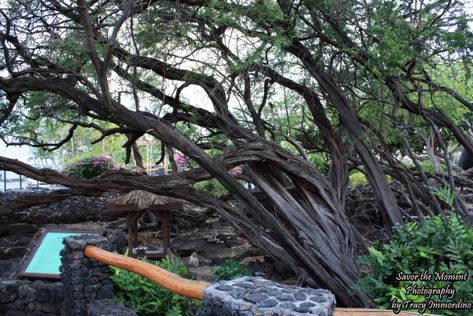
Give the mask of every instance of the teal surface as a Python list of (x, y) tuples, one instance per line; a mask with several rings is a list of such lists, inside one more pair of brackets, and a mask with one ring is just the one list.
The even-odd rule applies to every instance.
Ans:
[(62, 242), (65, 237), (84, 234), (84, 233), (51, 232), (47, 232), (42, 242), (33, 257), (25, 271), (27, 273), (51, 274), (55, 274), (60, 275), (59, 268), (61, 264), (60, 257), (60, 252), (64, 246)]

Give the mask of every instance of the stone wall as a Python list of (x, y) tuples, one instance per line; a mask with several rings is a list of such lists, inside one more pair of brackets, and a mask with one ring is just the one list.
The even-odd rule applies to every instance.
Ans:
[(12, 316), (33, 315), (59, 315), (63, 301), (63, 286), (61, 282), (42, 281), (38, 280), (34, 281), (14, 279), (0, 279), (0, 315)]
[(122, 304), (109, 299), (99, 299), (91, 300), (87, 302), (84, 309), (79, 313), (71, 314), (67, 313), (63, 310), (64, 304), (70, 304), (71, 301), (64, 301), (64, 290), (62, 282), (35, 281), (21, 280), (16, 279), (14, 280), (0, 280), (0, 315), (5, 316), (47, 316), (66, 315), (109, 316), (136, 316), (136, 313)]
[[(123, 215), (117, 212), (111, 212), (106, 210), (106, 206), (109, 199), (115, 198), (119, 194), (113, 193), (105, 193), (98, 197), (74, 196), (59, 202), (35, 206), (4, 216), (0, 216), (0, 257), (0, 278), (7, 277), (11, 274), (10, 272), (16, 269), (17, 262), (27, 251), (29, 243), (33, 239), (35, 234), (43, 227), (57, 225), (61, 225), (62, 229), (67, 224), (72, 224), (88, 222), (103, 222), (103, 227), (112, 228), (116, 228), (122, 221)], [(26, 194), (36, 193), (43, 194), (50, 192), (52, 190), (38, 189), (26, 189), (22, 190), (13, 190), (2, 193), (0, 191), (0, 206), (6, 204), (8, 200), (22, 197)]]
[[(78, 223), (88, 221), (111, 221), (121, 216), (115, 212), (106, 211), (107, 202), (111, 199), (115, 198), (120, 194), (116, 193), (105, 193), (97, 197), (79, 196), (72, 196), (58, 202), (39, 205), (15, 212), (4, 217), (0, 217), (5, 223), (18, 225), (25, 224), (41, 225), (54, 223), (57, 224)], [(11, 199), (21, 198), (23, 195), (32, 193), (45, 194), (53, 191), (51, 190), (39, 189), (41, 190), (16, 190), (8, 191), (4, 193), (0, 193), (0, 205), (5, 204)], [(0, 232), (7, 232), (7, 227), (2, 227)]]
[(89, 303), (97, 299), (110, 299), (113, 295), (113, 284), (109, 278), (109, 267), (92, 260), (87, 259), (83, 253), (84, 249), (89, 245), (93, 245), (109, 251), (113, 250), (110, 243), (105, 237), (92, 235), (81, 235), (63, 238), (65, 246), (61, 252), (61, 270), (64, 293), (63, 315), (85, 315), (86, 308)]
[[(57, 280), (37, 280), (19, 279), (15, 276), (21, 268), (26, 258), (9, 258), (7, 256), (6, 260), (0, 260), (0, 315), (59, 315), (63, 299), (63, 290), (62, 283)], [(18, 247), (13, 243), (5, 249), (14, 252), (21, 250), (21, 254), (25, 253), (34, 246), (34, 242), (40, 235), (43, 231), (37, 231), (33, 238), (29, 238), (22, 242), (22, 247)], [(2, 236), (0, 248), (10, 241)], [(4, 253), (0, 252), (0, 258), (5, 258)]]
[(321, 289), (305, 288), (281, 284), (259, 277), (243, 277), (229, 281), (220, 281), (208, 287), (204, 293), (204, 298), (205, 310), (197, 314), (200, 316), (267, 316), (274, 315), (283, 316), (314, 315), (327, 316), (332, 315), (335, 305), (335, 297), (329, 290)]
[(123, 304), (110, 299), (106, 299), (102, 300), (95, 300), (90, 302), (87, 306), (86, 315), (91, 316), (135, 316), (137, 315), (132, 309), (128, 308)]
[[(131, 316), (136, 315), (133, 311), (110, 299), (113, 294), (113, 286), (109, 278), (109, 271), (107, 267), (84, 257), (83, 250), (89, 244), (93, 244), (105, 249), (122, 251), (126, 243), (126, 234), (118, 230), (104, 230), (104, 236), (91, 235), (87, 236), (75, 236), (64, 239), (65, 247), (62, 252), (63, 267), (62, 268), (62, 281), (46, 280), (36, 280), (18, 279), (15, 275), (11, 275), (7, 278), (0, 278), (0, 315), (14, 316), (31, 315), (92, 315), (96, 316), (117, 315)], [(16, 265), (18, 273), (21, 262)], [(28, 248), (32, 247), (31, 243)]]

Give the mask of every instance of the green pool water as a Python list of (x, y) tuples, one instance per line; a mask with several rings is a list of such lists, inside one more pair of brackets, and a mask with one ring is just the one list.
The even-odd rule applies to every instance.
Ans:
[(59, 268), (61, 264), (60, 256), (60, 252), (64, 246), (62, 242), (65, 237), (84, 234), (84, 233), (56, 232), (47, 232), (42, 242), (33, 257), (25, 271), (27, 273), (52, 274), (60, 274)]

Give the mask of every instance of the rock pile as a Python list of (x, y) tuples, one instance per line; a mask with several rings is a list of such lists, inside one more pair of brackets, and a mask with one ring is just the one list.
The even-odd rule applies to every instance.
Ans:
[(304, 288), (290, 285), (286, 285), (267, 280), (260, 277), (245, 277), (227, 281), (222, 281), (214, 284), (207, 288), (204, 293), (204, 302), (206, 307), (206, 311), (200, 312), (199, 316), (210, 316), (214, 315), (225, 316), (264, 316), (277, 315), (282, 316), (315, 315), (326, 316), (331, 315), (335, 306), (335, 297), (330, 291), (323, 289)]

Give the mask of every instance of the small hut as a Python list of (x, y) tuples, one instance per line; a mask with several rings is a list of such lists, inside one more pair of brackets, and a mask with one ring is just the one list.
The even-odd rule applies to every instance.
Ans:
[[(128, 245), (129, 251), (129, 255), (133, 257), (145, 256), (151, 258), (163, 257), (166, 256), (170, 241), (170, 211), (180, 209), (186, 204), (185, 200), (155, 194), (141, 190), (134, 190), (116, 199), (109, 202), (107, 207), (109, 211), (122, 212), (126, 212), (127, 216)], [(161, 221), (163, 237), (162, 240), (162, 247), (138, 247), (138, 219), (147, 211), (154, 213)]]

